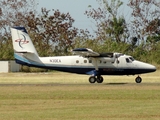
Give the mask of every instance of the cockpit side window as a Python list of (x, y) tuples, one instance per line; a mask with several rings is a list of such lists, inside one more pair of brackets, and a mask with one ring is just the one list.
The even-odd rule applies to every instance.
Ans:
[(129, 58), (126, 58), (126, 62), (129, 63), (130, 63), (130, 62)]

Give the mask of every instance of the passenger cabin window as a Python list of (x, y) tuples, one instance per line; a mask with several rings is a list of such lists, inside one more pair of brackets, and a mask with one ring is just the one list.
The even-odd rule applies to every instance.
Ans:
[(79, 60), (76, 60), (76, 63), (79, 63)]
[(92, 63), (92, 60), (89, 60), (89, 63)]
[(87, 63), (87, 60), (84, 60), (84, 63)]

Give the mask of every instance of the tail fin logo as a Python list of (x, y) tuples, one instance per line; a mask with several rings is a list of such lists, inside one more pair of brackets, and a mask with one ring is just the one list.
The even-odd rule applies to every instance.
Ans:
[(24, 38), (21, 38), (14, 41), (17, 42), (18, 42), (20, 47), (23, 48), (23, 44), (26, 44), (30, 42), (27, 40), (26, 41), (26, 37), (22, 34), (20, 35)]

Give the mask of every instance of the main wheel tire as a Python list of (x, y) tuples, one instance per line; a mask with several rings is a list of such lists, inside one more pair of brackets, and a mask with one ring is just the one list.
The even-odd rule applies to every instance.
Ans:
[(138, 76), (135, 80), (136, 82), (137, 83), (141, 83), (142, 82), (142, 78)]
[(91, 83), (95, 83), (96, 81), (96, 77), (95, 76), (91, 76), (89, 79), (90, 84)]
[(101, 76), (97, 78), (97, 83), (102, 83), (103, 81), (103, 77)]

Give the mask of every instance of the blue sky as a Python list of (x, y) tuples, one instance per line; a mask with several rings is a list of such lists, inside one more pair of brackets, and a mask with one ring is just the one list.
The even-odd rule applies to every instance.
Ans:
[[(38, 0), (39, 5), (38, 6), (39, 12), (42, 7), (44, 7), (48, 9), (48, 10), (55, 9), (59, 9), (60, 12), (64, 12), (65, 13), (69, 12), (72, 18), (76, 20), (75, 21), (74, 26), (80, 29), (87, 29), (92, 32), (92, 31), (96, 29), (94, 23), (93, 23), (94, 21), (90, 19), (85, 15), (84, 14), (86, 10), (89, 10), (89, 6), (88, 8), (89, 5), (93, 6), (91, 7), (96, 9), (96, 8), (100, 7), (99, 2), (98, 4), (97, 0)], [(121, 8), (121, 11), (126, 11), (127, 7), (125, 4), (123, 8)], [(121, 0), (125, 2), (126, 5), (126, 0)]]

